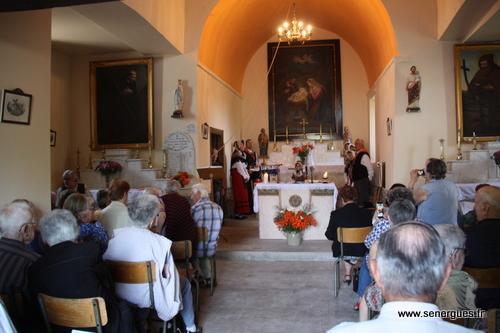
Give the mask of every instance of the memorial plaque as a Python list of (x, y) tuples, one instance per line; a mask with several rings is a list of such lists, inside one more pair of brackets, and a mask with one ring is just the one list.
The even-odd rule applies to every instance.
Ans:
[(167, 137), (164, 142), (164, 148), (167, 153), (167, 175), (172, 176), (181, 171), (185, 171), (192, 175), (197, 176), (195, 157), (195, 150), (193, 140), (189, 134), (181, 132), (174, 132)]

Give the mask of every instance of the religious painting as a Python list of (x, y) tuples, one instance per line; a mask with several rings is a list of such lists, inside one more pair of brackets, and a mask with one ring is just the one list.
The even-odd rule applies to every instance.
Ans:
[(327, 139), (342, 138), (343, 129), (342, 120), (340, 49), (340, 43), (338, 39), (312, 41), (301, 44), (268, 43), (268, 67), (270, 71), (268, 78), (269, 114), (269, 126), (270, 136), (279, 142), (288, 139), (304, 139), (304, 132), (307, 139)]
[(147, 148), (153, 144), (153, 76), (152, 72), (153, 66), (152, 58), (91, 62), (90, 67), (91, 107), (92, 149), (117, 148)]
[(1, 121), (7, 123), (12, 123), (28, 125), (30, 124), (31, 107), (31, 103), (32, 95), (26, 94), (20, 89), (15, 89), (13, 90), (3, 90), (1, 94)]
[(456, 91), (457, 117), (457, 124), (460, 134), (464, 141), (469, 141), (475, 136), (478, 141), (494, 141), (500, 139), (500, 48), (500, 44), (496, 44), (468, 45), (464, 44), (460, 45), (455, 45), (455, 69)]

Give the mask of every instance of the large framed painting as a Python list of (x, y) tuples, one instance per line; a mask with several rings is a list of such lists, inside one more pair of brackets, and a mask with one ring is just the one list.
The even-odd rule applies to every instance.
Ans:
[(500, 44), (468, 45), (467, 44), (455, 45), (455, 69), (456, 91), (457, 117), (457, 125), (464, 140), (469, 141), (475, 135), (478, 141), (494, 141), (500, 139)]
[[(270, 71), (268, 78), (269, 114), (269, 129), (271, 137), (279, 141), (285, 140), (287, 136), (291, 139), (303, 139), (305, 131), (307, 139), (318, 139), (321, 131), (324, 139), (341, 138), (343, 133), (342, 116), (340, 46), (339, 39), (312, 41), (297, 45), (292, 45), (273, 43), (268, 43), (268, 67)], [(333, 138), (329, 137), (331, 132)]]
[(91, 131), (92, 145), (93, 149), (116, 148), (146, 148), (153, 145), (153, 73), (153, 62), (152, 58), (90, 62)]

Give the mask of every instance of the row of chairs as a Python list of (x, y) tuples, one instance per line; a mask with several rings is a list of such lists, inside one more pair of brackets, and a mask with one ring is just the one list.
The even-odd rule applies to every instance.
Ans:
[[(102, 333), (102, 328), (108, 321), (104, 299), (100, 297), (77, 299), (67, 299), (54, 297), (40, 293), (38, 298), (48, 333), (51, 333), (51, 324), (72, 328), (85, 327), (95, 327), (98, 333)], [(151, 328), (151, 321), (155, 319), (154, 296), (153, 287), (156, 277), (154, 273), (156, 270), (155, 261), (138, 262), (108, 261), (107, 264), (116, 283), (139, 284), (147, 283), (149, 287), (150, 305), (151, 314), (148, 319)], [(173, 242), (171, 250), (175, 261), (179, 268), (179, 273), (194, 285), (193, 292), (195, 311), (199, 312), (199, 273), (190, 261), (193, 256), (191, 240)], [(212, 295), (216, 284), (216, 266), (215, 255), (207, 257), (207, 250), (204, 254), (210, 262), (211, 271), (210, 286), (210, 295)], [(209, 238), (209, 234), (207, 228), (198, 228), (198, 240), (204, 244), (206, 250)], [(162, 332), (165, 333), (167, 328), (167, 322), (162, 321)], [(172, 323), (175, 333), (177, 324), (174, 317)]]

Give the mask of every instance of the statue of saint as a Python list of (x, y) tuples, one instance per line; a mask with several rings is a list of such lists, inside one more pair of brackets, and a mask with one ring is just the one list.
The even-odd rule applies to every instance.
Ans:
[(174, 100), (175, 108), (174, 112), (171, 117), (174, 118), (182, 118), (184, 117), (182, 112), (183, 110), (183, 89), (182, 80), (178, 80), (178, 85), (175, 91), (174, 96)]
[(267, 158), (268, 156), (268, 150), (269, 138), (267, 134), (266, 133), (264, 128), (262, 128), (258, 137), (259, 151), (259, 157), (263, 158)]
[(419, 74), (417, 70), (416, 71), (416, 66), (411, 66), (409, 75), (407, 81), (406, 87), (408, 94), (408, 105), (406, 111), (409, 112), (416, 112), (420, 111), (419, 103), (421, 86), (421, 79)]

